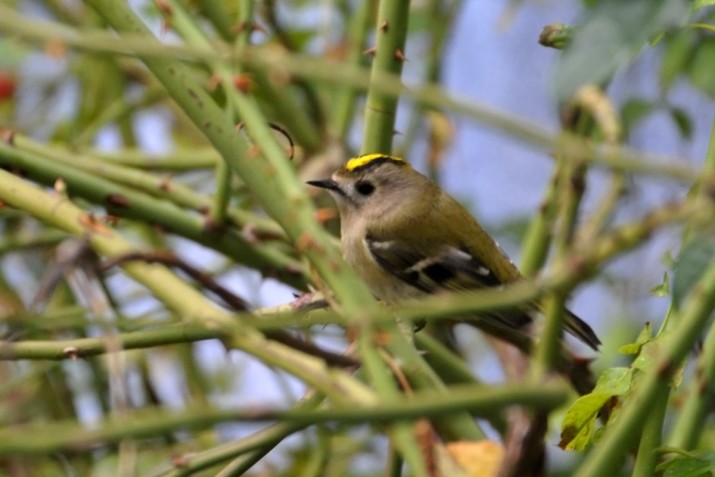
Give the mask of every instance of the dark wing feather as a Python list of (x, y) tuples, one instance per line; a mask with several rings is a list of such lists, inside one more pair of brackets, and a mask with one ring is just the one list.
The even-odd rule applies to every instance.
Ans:
[[(438, 293), (444, 291), (461, 291), (498, 286), (502, 283), (487, 267), (465, 249), (445, 245), (438, 253), (429, 255), (421, 253), (397, 240), (380, 240), (374, 237), (368, 236), (366, 242), (372, 256), (384, 270), (414, 287), (427, 293)], [(485, 318), (495, 320), (512, 329), (523, 329), (533, 321), (524, 310), (510, 310), (498, 312), (479, 314)]]
[[(502, 285), (500, 280), (477, 258), (472, 255), (467, 249), (444, 245), (438, 253), (429, 255), (420, 252), (398, 240), (383, 240), (368, 235), (366, 242), (372, 256), (384, 270), (425, 293), (438, 293), (442, 291), (462, 291)], [(486, 321), (491, 320), (496, 328), (491, 329), (492, 334), (500, 334), (499, 329), (505, 326), (512, 329), (523, 330), (532, 322), (532, 318), (528, 312), (523, 310), (505, 310), (480, 314)], [(564, 325), (565, 329), (595, 350), (600, 346), (600, 341), (589, 325), (568, 310)], [(485, 322), (478, 325), (489, 331), (490, 323)]]
[(379, 240), (369, 236), (366, 239), (367, 246), (376, 262), (387, 271), (413, 286), (431, 294), (444, 290), (466, 290), (485, 287), (491, 287), (500, 285), (499, 281), (487, 267), (465, 250), (445, 245), (438, 253), (428, 256), (396, 240)]

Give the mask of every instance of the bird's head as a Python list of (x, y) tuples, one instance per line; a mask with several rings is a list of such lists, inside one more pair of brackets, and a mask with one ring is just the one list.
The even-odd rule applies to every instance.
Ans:
[(328, 190), (336, 201), (343, 220), (349, 215), (355, 215), (365, 218), (380, 216), (414, 201), (427, 191), (426, 187), (431, 183), (426, 177), (416, 171), (405, 161), (397, 157), (381, 154), (368, 154), (351, 159), (333, 173), (329, 179), (308, 181), (308, 184)]

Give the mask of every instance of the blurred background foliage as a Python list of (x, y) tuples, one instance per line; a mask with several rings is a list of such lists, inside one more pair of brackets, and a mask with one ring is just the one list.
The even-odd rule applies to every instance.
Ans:
[[(232, 173), (198, 124), (139, 58), (146, 54), (184, 62), (190, 77), (221, 107), (249, 146), (241, 161), (251, 161), (259, 142), (241, 113), (240, 97), (255, 99), (252, 119), (268, 124), (289, 165), (304, 180), (323, 177), (364, 146), (365, 93), (374, 88), (394, 97), (401, 89), (393, 78), (368, 80), (377, 30), (378, 0), (347, 1), (136, 0), (128, 4), (168, 49), (151, 52), (153, 43), (112, 38), (105, 11), (100, 15), (87, 3), (69, 0), (4, 1), (0, 3), (0, 167), (42, 188), (44, 194), (88, 212), (81, 226), (99, 236), (117, 230), (136, 252), (107, 258), (76, 233), (44, 219), (29, 206), (0, 208), (0, 424), (0, 473), (13, 476), (90, 475), (399, 475), (400, 464), (379, 425), (234, 422), (228, 409), (315, 408), (321, 401), (305, 396), (307, 382), (232, 346), (221, 328), (173, 328), (186, 317), (117, 266), (120, 261), (163, 265), (221, 309), (233, 312), (288, 304), (296, 295), (322, 285), (303, 258), (301, 245), (264, 211), (269, 208), (251, 191), (257, 186)], [(570, 131), (592, 143), (639, 147), (612, 176), (601, 167), (582, 176), (588, 185), (583, 204), (591, 218), (610, 197), (614, 200), (596, 231), (634, 223), (704, 189), (712, 195), (712, 177), (696, 183), (697, 171), (712, 169), (707, 153), (715, 92), (715, 1), (679, 0), (498, 1), (486, 6), (460, 0), (413, 0), (410, 6), (403, 78), (407, 86), (398, 113), (392, 148), (485, 215), (491, 229), (516, 257), (559, 161), (549, 161), (550, 151), (557, 150), (559, 132)], [(605, 346), (595, 366), (599, 370), (627, 363), (654, 339), (640, 331), (647, 320), (658, 329), (671, 301), (655, 298), (642, 306), (643, 295), (674, 298), (676, 310), (707, 271), (715, 249), (707, 221), (686, 228), (655, 227), (650, 248), (638, 241), (633, 257), (599, 269), (574, 306), (601, 334)], [(664, 399), (654, 449), (667, 443), (678, 450), (659, 450), (651, 463), (613, 461), (623, 475), (645, 475), (656, 466), (666, 475), (713, 475), (712, 388), (702, 367), (715, 338), (707, 336), (702, 353), (684, 368), (685, 383)], [(295, 336), (333, 365), (347, 345), (342, 321), (301, 316), (245, 322), (290, 347)], [(489, 381), (502, 380), (499, 363), (481, 336), (467, 329), (456, 340), (468, 371)], [(511, 74), (509, 81), (482, 79), (483, 71), (506, 69), (502, 61), (486, 61), (508, 39), (520, 38), (515, 64), (531, 65), (526, 57), (549, 54), (538, 69)], [(550, 450), (549, 475), (592, 475), (579, 454)], [(463, 475), (496, 475), (486, 463), (499, 451), (470, 449), (465, 460), (449, 448)], [(676, 423), (691, 395), (698, 394), (698, 429)], [(329, 199), (317, 195), (318, 220), (337, 233), (337, 221)], [(481, 14), (491, 22), (478, 41), (460, 32)], [(460, 73), (495, 96), (474, 98)], [(652, 370), (659, 360), (640, 353), (637, 370)], [(548, 441), (554, 443), (564, 411), (557, 411)], [(596, 98), (576, 100), (589, 84), (598, 88)], [(631, 382), (619, 393), (611, 382), (609, 400), (631, 393)], [(177, 422), (152, 411), (186, 411)], [(62, 441), (79, 428), (103, 431)], [(8, 345), (32, 342), (21, 357)], [(626, 354), (617, 351), (640, 335), (637, 345)], [(681, 235), (694, 237), (679, 257)], [(513, 98), (519, 105), (502, 108), (501, 96)], [(640, 433), (623, 452), (642, 444)], [(595, 411), (583, 420), (595, 426)], [(215, 414), (190, 414), (209, 407)]]

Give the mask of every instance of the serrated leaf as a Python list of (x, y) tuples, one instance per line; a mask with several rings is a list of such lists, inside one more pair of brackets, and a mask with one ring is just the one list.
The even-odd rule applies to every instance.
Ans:
[(622, 395), (626, 393), (630, 389), (632, 380), (633, 370), (627, 367), (616, 367), (612, 368), (609, 368), (602, 372), (592, 393), (608, 393), (613, 396)]
[(603, 408), (612, 398), (626, 394), (630, 390), (632, 379), (633, 369), (625, 367), (608, 368), (600, 375), (597, 383), (592, 393), (582, 396), (574, 402), (567, 412), (562, 425), (561, 437), (559, 445), (562, 449), (572, 451), (582, 451), (593, 441), (596, 430), (596, 419)]
[(561, 439), (559, 443), (559, 447), (565, 450), (574, 451), (583, 451), (591, 441), (595, 427), (595, 422), (601, 409), (612, 398), (612, 394), (608, 393), (593, 393), (579, 397), (568, 410), (562, 424)]
[(641, 331), (636, 339), (634, 343), (627, 344), (620, 347), (619, 350), (620, 353), (628, 355), (635, 355), (640, 353), (641, 349), (644, 345), (652, 340), (652, 326), (650, 322), (648, 322)]
[(672, 286), (673, 304), (677, 310), (703, 274), (706, 268), (715, 255), (715, 239), (711, 237), (706, 237), (701, 235), (693, 239), (684, 247), (676, 261), (673, 268), (673, 281)]
[(670, 292), (669, 276), (667, 272), (664, 272), (663, 277), (660, 283), (654, 286), (650, 290), (651, 294), (656, 297), (662, 298), (668, 296)]

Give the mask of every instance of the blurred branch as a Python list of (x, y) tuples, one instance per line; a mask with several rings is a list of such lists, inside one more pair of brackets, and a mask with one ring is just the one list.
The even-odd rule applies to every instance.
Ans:
[[(347, 312), (360, 312), (369, 311), (379, 315), (381, 312), (365, 285), (358, 280), (354, 273), (343, 260), (326, 231), (315, 220), (314, 211), (304, 186), (298, 182), (293, 166), (289, 163), (254, 101), (248, 97), (237, 96), (235, 104), (250, 136), (260, 151), (260, 156), (251, 153), (245, 141), (233, 130), (234, 126), (201, 85), (195, 81), (183, 63), (167, 58), (142, 56), (142, 60), (166, 88), (170, 96), (175, 100), (234, 170), (244, 181), (247, 187), (260, 201), (265, 209), (283, 228), (302, 254), (311, 262), (334, 291)], [(118, 31), (124, 33), (142, 32), (145, 44), (160, 45), (136, 15), (124, 4), (107, 0), (90, 0), (90, 4)]]
[[(81, 154), (99, 159), (104, 163), (114, 164), (139, 169), (157, 171), (181, 171), (213, 168), (221, 158), (219, 154), (212, 147), (198, 147), (190, 149), (182, 148), (163, 155), (148, 153), (139, 149), (124, 148), (117, 151), (93, 150), (83, 151)], [(59, 149), (59, 145), (52, 148)]]
[[(363, 403), (373, 403), (375, 398), (366, 387), (346, 373), (327, 367), (323, 361), (296, 351), (286, 346), (266, 339), (263, 335), (213, 306), (198, 292), (161, 265), (151, 265), (137, 262), (123, 264), (122, 269), (126, 274), (151, 290), (154, 296), (179, 316), (197, 320), (207, 326), (214, 323), (231, 329), (224, 336), (224, 343), (244, 351), (257, 358), (297, 376), (307, 383), (340, 402)], [(86, 236), (94, 250), (111, 258), (131, 254), (137, 251), (123, 238), (87, 213), (74, 206), (67, 198), (52, 196), (0, 169), (0, 181), (5, 185), (0, 190), (0, 199), (7, 204), (20, 208), (42, 221), (78, 236)]]
[(448, 395), (437, 392), (416, 393), (412, 399), (376, 404), (366, 408), (340, 407), (315, 409), (275, 410), (268, 408), (232, 409), (199, 408), (176, 412), (169, 412), (153, 409), (126, 413), (119, 418), (110, 418), (94, 428), (88, 428), (73, 422), (42, 423), (42, 432), (33, 432), (33, 425), (26, 426), (21, 433), (18, 428), (0, 429), (0, 455), (16, 454), (36, 454), (66, 450), (83, 450), (112, 443), (125, 438), (144, 438), (179, 429), (200, 429), (222, 422), (241, 421), (283, 421), (305, 426), (323, 422), (336, 422), (360, 424), (369, 423), (381, 424), (424, 417), (440, 417), (459, 411), (467, 411), (478, 416), (487, 416), (509, 406), (520, 405), (539, 410), (551, 410), (563, 404), (570, 392), (564, 384), (546, 384), (535, 387), (520, 385), (509, 385), (486, 388), (482, 386), (454, 386)]
[[(111, 338), (120, 347), (109, 347), (106, 338), (83, 338), (68, 340), (26, 340), (17, 342), (0, 340), (0, 360), (73, 360), (116, 352), (184, 343), (190, 343), (211, 339), (223, 339), (234, 327), (226, 328), (198, 323), (168, 324), (157, 328), (127, 333), (118, 333)], [(313, 344), (289, 335), (283, 330), (266, 330), (266, 334), (295, 349), (323, 359), (332, 366), (347, 367), (355, 367), (359, 364), (350, 357), (325, 351)]]
[[(211, 232), (201, 219), (184, 211), (169, 201), (160, 199), (73, 167), (62, 153), (52, 149), (52, 155), (48, 157), (32, 152), (31, 143), (18, 137), (18, 147), (0, 141), (0, 164), (20, 170), (33, 179), (50, 186), (60, 177), (65, 181), (71, 195), (80, 196), (97, 204), (104, 205), (112, 215), (140, 220), (163, 227), (167, 230), (213, 248), (241, 263), (262, 270), (269, 275), (275, 274), (287, 283), (301, 288), (304, 282), (300, 275), (305, 272), (301, 263), (281, 252), (278, 248), (265, 245), (259, 240), (252, 243), (234, 231), (222, 233)], [(167, 196), (166, 189), (174, 189), (174, 193), (168, 193), (179, 203), (199, 210), (207, 203), (207, 199), (177, 184), (176, 187), (165, 179), (152, 177), (144, 173), (111, 165), (103, 166), (88, 159), (81, 160), (75, 156), (74, 165), (111, 176), (122, 182), (128, 182), (159, 194)], [(246, 214), (236, 213), (236, 217), (246, 218)], [(44, 153), (48, 149), (40, 146)]]
[[(175, 461), (171, 470), (157, 474), (166, 477), (177, 477), (193, 475), (197, 471), (211, 467), (231, 459), (253, 452), (264, 452), (272, 449), (285, 438), (303, 429), (306, 425), (296, 422), (280, 422), (269, 426), (257, 432), (246, 437), (219, 445), (204, 451), (183, 456)], [(293, 407), (294, 413), (304, 409), (312, 410), (325, 400), (322, 395), (315, 393), (311, 395), (300, 400)]]
[(699, 177), (700, 171), (686, 164), (692, 163), (677, 158), (644, 153), (627, 147), (604, 149), (572, 134), (555, 134), (542, 126), (514, 115), (475, 102), (471, 99), (450, 94), (437, 85), (404, 86), (399, 76), (384, 74), (372, 82), (367, 79), (369, 70), (348, 63), (337, 68), (329, 61), (262, 48), (251, 48), (240, 51), (229, 51), (216, 44), (211, 51), (184, 45), (165, 45), (153, 41), (147, 42), (145, 34), (122, 33), (120, 42), (116, 35), (95, 31), (80, 31), (58, 24), (28, 20), (0, 4), (0, 30), (41, 41), (56, 40), (82, 49), (135, 56), (180, 59), (190, 61), (227, 61), (270, 70), (278, 74), (290, 74), (363, 90), (369, 88), (394, 96), (403, 94), (421, 105), (450, 110), (496, 129), (535, 146), (571, 157), (578, 157), (586, 163), (602, 167), (670, 178), (690, 183)]
[[(61, 162), (64, 166), (62, 170), (78, 169), (119, 184), (127, 186), (167, 200), (181, 206), (204, 214), (212, 204), (211, 198), (194, 191), (191, 187), (185, 185), (167, 175), (158, 176), (142, 170), (136, 170), (135, 162), (143, 159), (133, 156), (130, 164), (116, 164), (114, 160), (107, 161), (105, 156), (96, 157), (92, 155), (74, 153), (57, 145), (46, 146), (19, 134), (14, 134), (12, 138), (14, 148), (50, 159), (54, 162)], [(251, 229), (252, 234), (259, 238), (286, 239), (283, 230), (273, 221), (265, 217), (238, 207), (230, 207), (227, 214), (236, 227)], [(176, 161), (182, 157), (173, 156), (165, 161)], [(213, 160), (210, 165), (215, 166), (217, 161)], [(144, 163), (145, 168), (151, 167), (148, 163)]]

